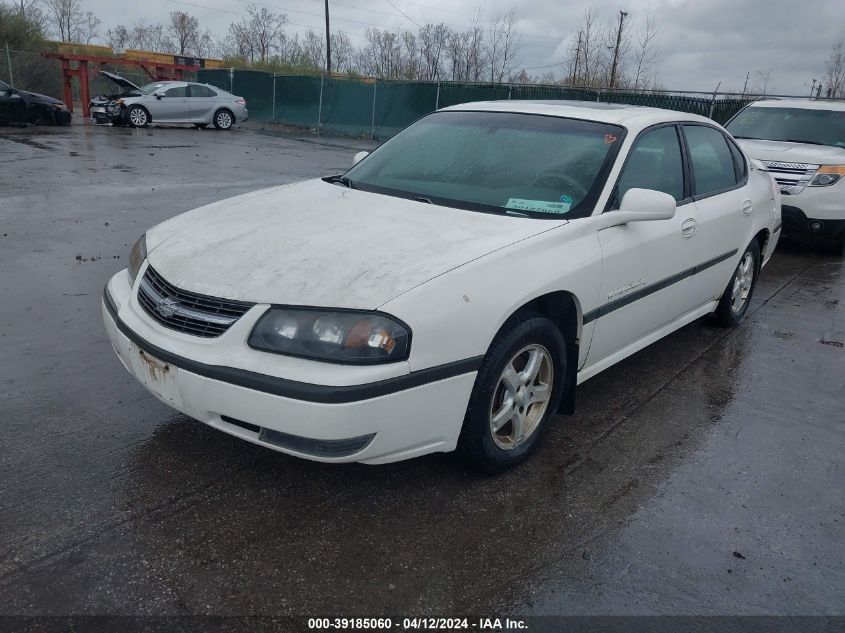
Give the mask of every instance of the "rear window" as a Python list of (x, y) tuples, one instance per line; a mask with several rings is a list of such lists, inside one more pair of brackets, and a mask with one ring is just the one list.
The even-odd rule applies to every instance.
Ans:
[(190, 85), (190, 97), (213, 97), (217, 96), (215, 92), (205, 86), (197, 85)]

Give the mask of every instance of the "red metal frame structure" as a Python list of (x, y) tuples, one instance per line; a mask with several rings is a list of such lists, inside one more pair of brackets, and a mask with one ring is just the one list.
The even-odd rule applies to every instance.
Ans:
[[(89, 104), (90, 98), (89, 83), (90, 73), (101, 69), (105, 66), (117, 64), (125, 66), (134, 66), (139, 67), (149, 76), (151, 81), (174, 80), (181, 80), (184, 72), (195, 72), (200, 67), (171, 63), (163, 63), (158, 61), (145, 59), (128, 59), (116, 57), (95, 56), (74, 54), (45, 52), (41, 54), (46, 58), (61, 60), (62, 65), (63, 101), (71, 112), (73, 111), (71, 80), (74, 76), (79, 79), (82, 110), (84, 116), (89, 116)], [(72, 62), (77, 62), (76, 67), (72, 67)], [(89, 63), (94, 67), (89, 69)]]

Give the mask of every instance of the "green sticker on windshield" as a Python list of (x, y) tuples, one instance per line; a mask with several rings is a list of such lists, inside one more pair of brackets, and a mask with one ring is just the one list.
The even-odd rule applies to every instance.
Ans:
[(568, 196), (562, 195), (559, 202), (553, 202), (537, 200), (510, 198), (504, 208), (515, 210), (558, 214), (565, 214), (571, 209), (572, 203), (572, 199)]

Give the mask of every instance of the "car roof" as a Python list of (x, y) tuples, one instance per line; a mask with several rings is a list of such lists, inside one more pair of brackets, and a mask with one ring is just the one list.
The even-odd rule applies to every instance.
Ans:
[(845, 101), (824, 100), (784, 99), (768, 99), (754, 102), (749, 107), (761, 108), (774, 107), (820, 110), (845, 111)]
[(509, 112), (582, 119), (619, 125), (631, 128), (641, 128), (660, 123), (678, 121), (701, 122), (713, 125), (718, 125), (713, 121), (703, 116), (671, 110), (633, 105), (589, 101), (555, 100), (502, 100), (465, 103), (445, 108), (444, 111), (484, 111)]

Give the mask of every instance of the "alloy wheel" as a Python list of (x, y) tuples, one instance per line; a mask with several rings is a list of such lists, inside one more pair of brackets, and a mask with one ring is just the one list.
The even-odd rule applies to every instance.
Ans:
[(741, 313), (750, 295), (754, 277), (754, 255), (750, 252), (746, 252), (739, 264), (736, 271), (731, 296), (731, 307), (734, 313), (738, 314)]
[(217, 114), (217, 124), (219, 128), (224, 129), (228, 129), (232, 124), (232, 118), (230, 114), (226, 111), (222, 111)]
[(525, 347), (515, 354), (505, 366), (493, 394), (489, 417), (489, 427), (494, 443), (503, 450), (513, 450), (528, 439), (537, 429), (547, 410), (551, 397), (554, 374), (554, 368), (551, 355), (543, 345), (533, 344)]
[(147, 113), (141, 108), (137, 107), (131, 109), (129, 113), (129, 119), (132, 124), (137, 127), (144, 127), (147, 123)]

